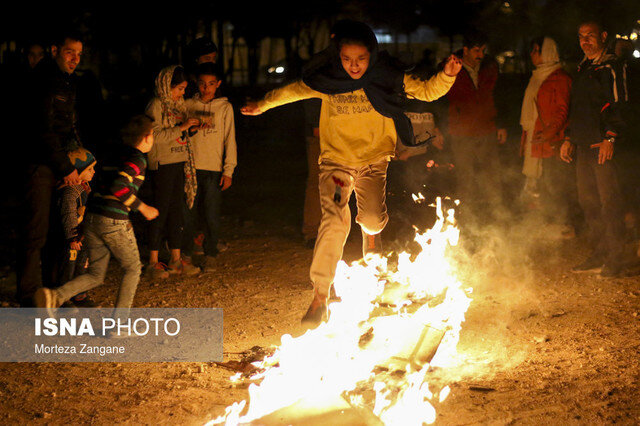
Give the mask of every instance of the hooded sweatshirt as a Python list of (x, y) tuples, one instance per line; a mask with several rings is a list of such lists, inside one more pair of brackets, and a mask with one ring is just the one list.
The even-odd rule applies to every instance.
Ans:
[[(320, 142), (321, 152), (319, 163), (327, 160), (350, 167), (359, 168), (394, 156), (396, 143), (398, 137), (393, 119), (382, 115), (374, 109), (363, 89), (341, 94), (330, 95), (314, 91), (302, 81), (298, 81), (268, 93), (262, 101), (258, 102), (258, 107), (263, 111), (288, 103), (310, 98), (322, 98), (320, 118)], [(409, 75), (404, 76), (404, 89), (408, 96), (425, 101), (433, 101), (446, 93), (456, 79), (441, 72), (425, 82)]]
[(228, 101), (226, 97), (216, 98), (208, 102), (204, 102), (200, 99), (200, 95), (196, 94), (193, 98), (186, 101), (188, 116), (198, 118), (204, 123), (208, 123), (211, 127), (204, 129), (199, 129), (197, 133), (191, 137), (191, 142), (194, 152), (196, 169), (220, 172), (231, 178), (237, 162), (237, 150), (236, 146), (234, 116), (232, 106)]
[[(410, 119), (404, 113), (408, 96), (430, 102), (444, 95), (457, 79), (442, 72), (425, 82), (405, 74), (400, 64), (385, 52), (379, 52), (375, 34), (366, 24), (354, 21), (340, 21), (335, 27), (333, 40), (328, 48), (314, 56), (304, 68), (302, 80), (268, 93), (257, 105), (263, 111), (288, 103), (310, 98), (320, 98), (322, 102), (319, 125), (321, 154), (319, 162), (330, 161), (349, 167), (359, 168), (393, 157), (397, 139), (408, 145), (415, 145)], [(361, 40), (370, 53), (369, 66), (359, 79), (352, 79), (344, 69), (340, 57), (340, 40)]]

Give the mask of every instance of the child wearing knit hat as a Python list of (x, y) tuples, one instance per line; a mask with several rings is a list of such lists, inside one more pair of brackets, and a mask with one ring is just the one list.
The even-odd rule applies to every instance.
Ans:
[[(82, 184), (75, 185), (64, 185), (58, 189), (57, 198), (58, 216), (60, 225), (56, 227), (58, 247), (58, 257), (55, 263), (53, 282), (57, 285), (62, 285), (76, 277), (85, 273), (88, 266), (88, 255), (87, 250), (83, 249), (83, 239), (82, 224), (88, 198), (91, 188), (89, 184), (95, 173), (96, 159), (92, 153), (84, 148), (78, 148), (67, 153), (71, 163), (77, 171)], [(73, 297), (71, 301), (75, 306), (86, 307), (96, 306), (84, 292)]]

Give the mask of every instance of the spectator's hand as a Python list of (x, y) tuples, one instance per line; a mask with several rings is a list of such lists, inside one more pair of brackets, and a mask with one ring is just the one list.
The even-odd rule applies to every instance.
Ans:
[(82, 246), (82, 242), (78, 241), (74, 241), (70, 242), (70, 248), (77, 251), (81, 250)]
[(568, 163), (572, 162), (572, 158), (575, 146), (570, 142), (571, 141), (565, 140), (561, 146), (560, 151), (560, 158), (564, 161)]
[(139, 206), (138, 210), (145, 218), (146, 219), (150, 221), (158, 217), (159, 213), (157, 209), (148, 205), (144, 203), (143, 203)]
[(432, 138), (431, 145), (433, 146), (437, 149), (441, 151), (444, 147), (444, 137), (438, 128), (436, 128), (434, 134), (435, 132), (435, 136), (433, 140)]
[(186, 131), (192, 127), (196, 127), (200, 126), (200, 120), (196, 118), (190, 118), (184, 123), (179, 127), (181, 131)]
[(599, 148), (598, 159), (598, 164), (604, 164), (607, 160), (611, 160), (614, 152), (614, 143), (606, 139), (601, 142), (596, 144), (592, 144), (591, 147), (592, 149)]
[(450, 55), (445, 64), (444, 69), (445, 74), (452, 77), (457, 75), (460, 71), (462, 67), (462, 61), (454, 54)]
[(229, 188), (232, 184), (232, 177), (224, 175), (222, 175), (220, 181), (219, 186), (220, 186), (222, 191), (223, 191)]
[(245, 106), (244, 105), (241, 109), (241, 113), (244, 115), (248, 115), (253, 116), (261, 114), (262, 112), (255, 101), (248, 101)]
[(63, 181), (64, 185), (68, 186), (77, 185), (81, 184), (82, 182), (77, 171), (78, 170), (75, 170), (63, 178)]
[(502, 128), (497, 130), (497, 139), (499, 144), (504, 144), (507, 140), (507, 130), (504, 128)]

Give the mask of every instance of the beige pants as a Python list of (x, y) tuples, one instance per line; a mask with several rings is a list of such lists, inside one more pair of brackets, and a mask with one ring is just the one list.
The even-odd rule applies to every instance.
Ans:
[(318, 161), (320, 154), (319, 138), (316, 136), (306, 136), (307, 146), (307, 153), (308, 173), (303, 214), (303, 224), (302, 231), (305, 241), (315, 239), (317, 236), (319, 226), (321, 219), (321, 211), (318, 184), (319, 178), (319, 168)]
[(350, 231), (351, 219), (351, 213), (348, 205), (351, 194), (355, 191), (358, 211), (356, 221), (367, 234), (372, 235), (380, 233), (384, 228), (388, 220), (385, 199), (386, 173), (388, 164), (386, 160), (356, 169), (325, 161), (320, 165), (319, 186), (322, 215), (310, 271), (310, 277), (316, 292), (323, 297), (327, 297), (334, 278), (337, 265), (342, 257), (344, 245)]

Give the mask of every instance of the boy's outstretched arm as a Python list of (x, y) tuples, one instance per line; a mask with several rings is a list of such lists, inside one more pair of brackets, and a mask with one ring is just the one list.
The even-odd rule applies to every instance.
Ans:
[(258, 115), (272, 108), (302, 100), (312, 98), (323, 98), (323, 94), (312, 89), (301, 81), (297, 81), (283, 87), (269, 91), (261, 101), (253, 101), (247, 102), (245, 106), (241, 108), (242, 115)]

